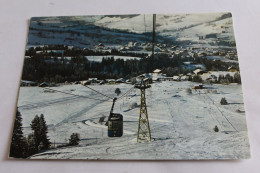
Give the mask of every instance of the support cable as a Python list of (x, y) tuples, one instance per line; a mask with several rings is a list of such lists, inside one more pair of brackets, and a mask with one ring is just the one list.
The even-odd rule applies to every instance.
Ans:
[(44, 89), (45, 89), (57, 92), (69, 95), (80, 97), (91, 99), (101, 101), (110, 101), (108, 100), (103, 100), (95, 98), (93, 98), (86, 96), (79, 95), (70, 93), (57, 90), (49, 88), (44, 87)]
[[(217, 118), (218, 117), (214, 118), (211, 114), (212, 119), (217, 121), (220, 127), (223, 128), (223, 131), (226, 132), (224, 129), (224, 128), (221, 124)], [(195, 92), (198, 94), (197, 90), (195, 88)], [(207, 99), (203, 96), (203, 97), (205, 100)], [(213, 113), (213, 110), (212, 112), (210, 108), (209, 108), (212, 113)], [(213, 102), (213, 104), (214, 104), (214, 103)], [(210, 107), (210, 104), (209, 105)]]
[(214, 102), (212, 98), (206, 94), (205, 90), (204, 93), (204, 95), (205, 93), (207, 97), (210, 98), (210, 99), (213, 103), (221, 114), (232, 127), (234, 130), (238, 132), (238, 131), (229, 120), (223, 113), (216, 104), (214, 104)]
[(86, 87), (95, 92), (106, 97), (110, 99), (114, 99), (113, 98), (102, 93), (94, 89), (84, 85), (82, 86)]
[(135, 87), (134, 86), (131, 88), (117, 99), (118, 100), (119, 100), (126, 96), (130, 93), (132, 92), (132, 91)]

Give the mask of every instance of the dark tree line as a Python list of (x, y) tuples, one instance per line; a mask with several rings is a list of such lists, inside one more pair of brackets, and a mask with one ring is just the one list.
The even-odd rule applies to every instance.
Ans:
[[(124, 53), (113, 49), (111, 52), (101, 52), (85, 49), (80, 49), (74, 48), (69, 51), (68, 46), (52, 45), (54, 46), (37, 47), (28, 49), (26, 55), (31, 57), (25, 59), (22, 79), (25, 80), (34, 81), (40, 83), (45, 81), (46, 82), (60, 83), (65, 81), (72, 82), (81, 80), (85, 80), (89, 78), (97, 78), (101, 80), (106, 79), (116, 79), (124, 77), (124, 78), (129, 79), (143, 73), (149, 73), (158, 68), (169, 77), (180, 74), (186, 74), (192, 71), (183, 65), (183, 62), (188, 60), (179, 55), (175, 55), (171, 57), (167, 54), (156, 54), (154, 58), (147, 57), (146, 54)], [(229, 62), (224, 62), (217, 60), (215, 61), (202, 57), (195, 56), (194, 63), (204, 64), (207, 71), (227, 71), (231, 65), (239, 70), (238, 64), (236, 64)], [(101, 62), (92, 62), (83, 56), (87, 56), (89, 55), (110, 55), (112, 56), (103, 58)], [(124, 56), (125, 55), (142, 57), (139, 59), (130, 59), (125, 61), (122, 59), (116, 59), (112, 55)], [(46, 50), (64, 50), (63, 55), (60, 56), (61, 53), (55, 52), (46, 52)], [(43, 51), (40, 53), (36, 53), (36, 51)], [(66, 58), (67, 55), (71, 58)]]
[[(22, 117), (21, 113), (17, 109), (15, 121), (13, 131), (11, 143), (9, 156), (15, 158), (26, 158), (39, 152), (50, 149), (51, 143), (47, 135), (48, 134), (48, 130), (46, 122), (43, 114), (39, 115), (41, 116), (36, 115), (32, 121), (30, 125), (33, 132), (26, 138), (23, 133), (22, 121)], [(79, 144), (80, 140), (80, 135), (77, 133), (73, 133), (70, 137), (69, 142), (68, 144), (62, 146), (58, 146), (58, 147), (69, 146), (74, 146)]]
[[(170, 67), (173, 68), (178, 68), (179, 73), (179, 67), (181, 64), (180, 58), (171, 58), (164, 54), (160, 54), (156, 55), (154, 59), (148, 58), (132, 59), (124, 61), (123, 59), (114, 59), (114, 57), (110, 57), (103, 58), (101, 62), (91, 62), (83, 56), (76, 56), (69, 59), (62, 57), (60, 59), (56, 58), (51, 59), (51, 57), (43, 54), (37, 54), (25, 59), (22, 79), (32, 81), (39, 82), (39, 83), (44, 81), (58, 83), (67, 81), (72, 82), (74, 81), (85, 80), (89, 78), (107, 79), (111, 78), (115, 79), (123, 77), (129, 79), (143, 73), (148, 73), (153, 71), (154, 69), (159, 68), (161, 69)], [(151, 63), (153, 60), (153, 67), (151, 67)]]
[(235, 73), (234, 76), (229, 75), (231, 74), (226, 74), (225, 76), (223, 75), (219, 75), (219, 77), (217, 83), (228, 83), (226, 84), (231, 83), (237, 83), (241, 84), (241, 78), (239, 73)]
[[(145, 53), (139, 54), (141, 53), (129, 52), (121, 52), (115, 49), (112, 49), (111, 52), (107, 51), (95, 51), (87, 49), (77, 48), (75, 48), (69, 49), (68, 46), (64, 45), (47, 45), (49, 46), (39, 47), (32, 47), (27, 50), (26, 51), (25, 55), (28, 56), (35, 56), (37, 53), (37, 51), (42, 51), (41, 53), (42, 57), (44, 54), (45, 58), (47, 56), (74, 56), (72, 57), (79, 56), (105, 56), (109, 55), (128, 56), (139, 57), (143, 58), (147, 56), (147, 54)], [(63, 51), (63, 53), (57, 52), (54, 51), (56, 50)], [(48, 53), (47, 51), (48, 49)]]
[(29, 134), (27, 139), (23, 134), (22, 119), (21, 113), (17, 109), (12, 138), (9, 157), (20, 158), (26, 158), (40, 151), (49, 149), (51, 144), (47, 136), (48, 130), (45, 119), (43, 114), (40, 115), (40, 118), (37, 114), (35, 117), (32, 121), (31, 126), (33, 133)]
[(206, 68), (207, 71), (227, 71), (230, 66), (232, 66), (238, 70), (239, 70), (239, 65), (236, 63), (229, 62), (225, 62), (218, 60), (211, 60), (204, 57), (196, 57), (195, 60), (196, 63), (204, 64)]

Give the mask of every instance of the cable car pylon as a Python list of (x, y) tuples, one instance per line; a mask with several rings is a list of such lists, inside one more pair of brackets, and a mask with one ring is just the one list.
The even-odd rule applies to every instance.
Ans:
[(135, 87), (135, 88), (140, 89), (141, 94), (140, 103), (140, 108), (139, 119), (137, 135), (137, 142), (142, 141), (151, 141), (151, 135), (150, 128), (149, 124), (148, 115), (146, 104), (145, 91), (146, 89), (152, 87), (146, 83), (148, 82), (144, 80), (144, 77), (142, 77), (141, 82), (140, 84), (136, 84)]

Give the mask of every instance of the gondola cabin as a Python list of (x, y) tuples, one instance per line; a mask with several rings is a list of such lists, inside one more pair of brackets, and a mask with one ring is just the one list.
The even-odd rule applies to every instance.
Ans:
[(115, 113), (111, 113), (108, 119), (108, 137), (121, 137), (123, 134), (123, 116), (120, 114)]
[(113, 113), (113, 111), (114, 105), (117, 99), (118, 98), (114, 98), (113, 101), (113, 102), (110, 112), (107, 123), (108, 129), (108, 137), (121, 137), (123, 134), (123, 116), (121, 114), (117, 113)]

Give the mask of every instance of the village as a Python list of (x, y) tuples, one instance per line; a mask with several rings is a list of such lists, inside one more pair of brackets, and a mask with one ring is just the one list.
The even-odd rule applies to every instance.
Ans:
[[(117, 76), (113, 79), (106, 78), (100, 79), (94, 76), (84, 80), (78, 81), (64, 81), (65, 84), (71, 83), (87, 85), (94, 84), (109, 84), (124, 83), (133, 84), (136, 79), (139, 75), (144, 75), (150, 82), (161, 81), (191, 81), (207, 83), (230, 83), (234, 82), (239, 83), (241, 82), (239, 71), (236, 49), (226, 48), (227, 49), (215, 48), (202, 48), (178, 46), (171, 46), (164, 44), (157, 44), (155, 47), (155, 56), (159, 55), (163, 55), (170, 59), (180, 61), (180, 69), (172, 68), (173, 72), (171, 71), (167, 73), (167, 66), (160, 69), (155, 69), (150, 73), (136, 74), (136, 76), (131, 75), (127, 77), (121, 75), (121, 77)], [(43, 58), (46, 64), (64, 64), (65, 61), (68, 66), (75, 58), (75, 54), (77, 56), (83, 55), (90, 63), (100, 63), (105, 59), (114, 59), (114, 61), (121, 60), (127, 61), (130, 60), (134, 60), (147, 59), (151, 57), (151, 52), (148, 51), (151, 49), (151, 44), (140, 43), (136, 42), (130, 42), (126, 45), (120, 46), (105, 46), (101, 42), (92, 49), (69, 46), (56, 46), (60, 48), (58, 50), (54, 50), (54, 46), (39, 46), (27, 49), (25, 58), (29, 59), (33, 56), (38, 55)], [(45, 85), (50, 81), (43, 81), (40, 83), (35, 81), (31, 81), (23, 79), (21, 82), (21, 86)], [(198, 62), (198, 59), (206, 60), (214, 65), (209, 66)], [(183, 73), (178, 72), (181, 68)], [(70, 53), (73, 56), (66, 56)], [(104, 70), (99, 73), (106, 73)]]

